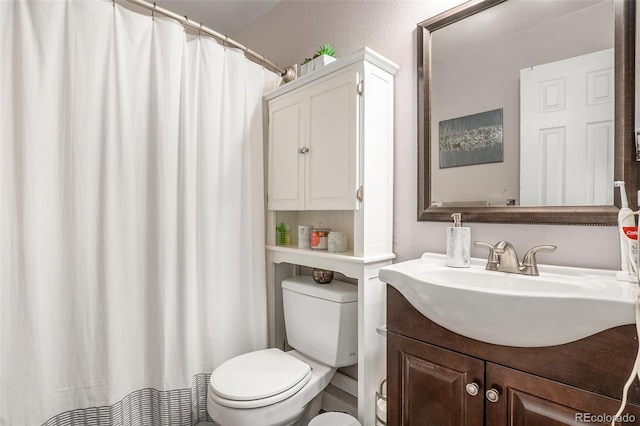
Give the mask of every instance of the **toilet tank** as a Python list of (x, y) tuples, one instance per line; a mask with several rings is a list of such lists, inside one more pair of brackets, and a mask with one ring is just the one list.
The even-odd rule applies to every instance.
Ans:
[(357, 286), (347, 283), (335, 280), (328, 284), (317, 284), (310, 276), (296, 276), (282, 281), (284, 317), (288, 344), (299, 352), (332, 367), (341, 367), (357, 363)]

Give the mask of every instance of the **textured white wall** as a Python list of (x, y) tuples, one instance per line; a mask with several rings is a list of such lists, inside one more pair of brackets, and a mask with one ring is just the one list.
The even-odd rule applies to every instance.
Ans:
[[(282, 65), (297, 63), (312, 55), (322, 43), (330, 43), (336, 47), (338, 56), (345, 56), (366, 46), (380, 53), (401, 66), (395, 81), (395, 114), (394, 251), (400, 261), (418, 257), (425, 251), (444, 253), (446, 223), (417, 221), (417, 141), (416, 24), (458, 4), (459, 0), (385, 1), (349, 1), (285, 0), (234, 38)], [(555, 244), (559, 247), (555, 253), (541, 253), (538, 260), (542, 263), (616, 269), (619, 265), (619, 251), (617, 227), (471, 224), (472, 240), (482, 240), (494, 243), (500, 240), (511, 240), (521, 257), (527, 249), (538, 244)], [(485, 257), (485, 250), (472, 247), (473, 257)]]

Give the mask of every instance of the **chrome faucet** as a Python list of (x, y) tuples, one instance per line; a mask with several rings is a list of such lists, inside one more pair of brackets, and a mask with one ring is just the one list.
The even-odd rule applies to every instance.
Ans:
[(536, 254), (539, 251), (555, 251), (556, 245), (542, 245), (531, 248), (525, 255), (522, 263), (520, 263), (515, 249), (512, 244), (507, 241), (500, 241), (494, 245), (481, 241), (475, 241), (474, 245), (489, 248), (489, 255), (487, 261), (486, 270), (538, 276), (539, 274), (537, 263)]

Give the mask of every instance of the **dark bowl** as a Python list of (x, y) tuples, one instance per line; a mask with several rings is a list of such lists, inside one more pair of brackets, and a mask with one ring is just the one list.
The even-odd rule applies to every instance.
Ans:
[(319, 269), (314, 268), (312, 272), (312, 277), (317, 283), (322, 284), (326, 284), (331, 282), (334, 276), (334, 272), (329, 270)]

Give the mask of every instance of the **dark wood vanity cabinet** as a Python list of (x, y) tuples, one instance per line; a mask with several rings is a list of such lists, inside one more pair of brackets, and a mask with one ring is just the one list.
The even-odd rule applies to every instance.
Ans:
[[(500, 394), (496, 402), (486, 402), (486, 425), (538, 426), (569, 425), (591, 423), (585, 419), (585, 415), (614, 415), (620, 407), (620, 400), (611, 398), (571, 386), (487, 362), (486, 371), (487, 388), (499, 388)], [(630, 414), (635, 412), (635, 417), (640, 423), (640, 414), (639, 407), (632, 407), (628, 406), (625, 412)], [(595, 424), (608, 424), (604, 420)], [(638, 424), (634, 421), (626, 424)]]
[(484, 362), (480, 360), (412, 339), (388, 333), (387, 337), (388, 357), (388, 379), (387, 388), (389, 392), (388, 399), (392, 398), (397, 401), (389, 386), (391, 382), (391, 373), (399, 380), (399, 399), (400, 418), (388, 424), (452, 426), (456, 425), (483, 426), (484, 401), (481, 395), (472, 398), (468, 397), (465, 387), (468, 383), (484, 380)]
[[(399, 292), (388, 285), (387, 298), (387, 380), (388, 398), (387, 413), (389, 425), (432, 426), (502, 426), (541, 426), (595, 424), (612, 424), (602, 416), (614, 415), (619, 408), (622, 389), (632, 369), (637, 351), (637, 339), (634, 326), (618, 327), (577, 342), (545, 348), (520, 348), (492, 345), (467, 338), (442, 328), (417, 312)], [(616, 424), (640, 424), (640, 385), (636, 379), (629, 391), (629, 403), (624, 411), (627, 421)]]

